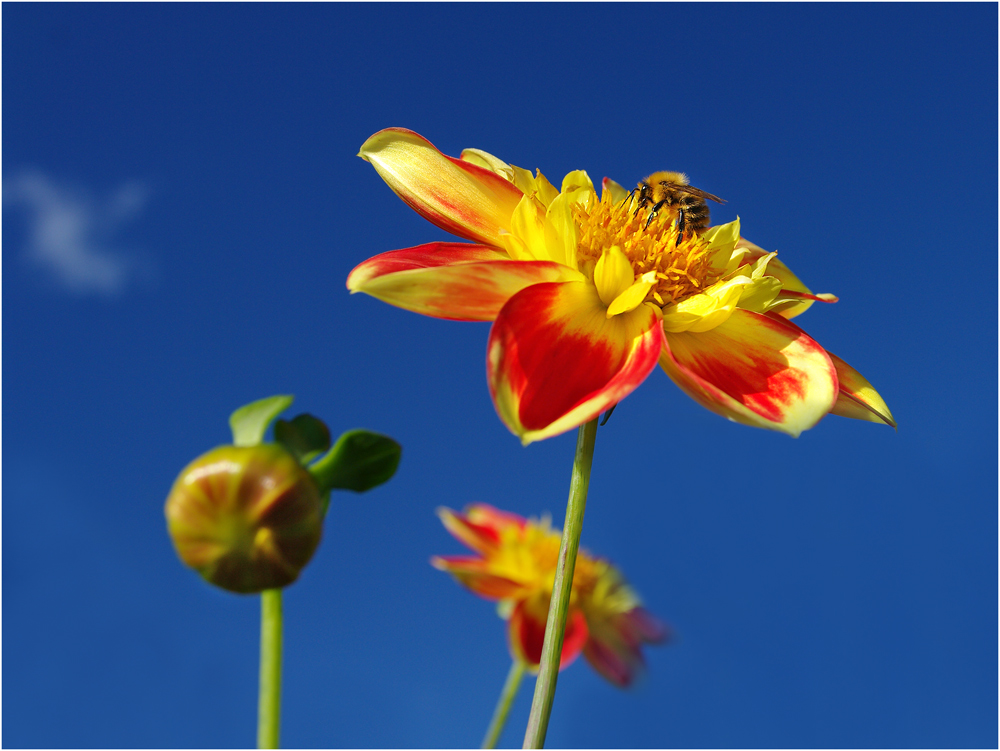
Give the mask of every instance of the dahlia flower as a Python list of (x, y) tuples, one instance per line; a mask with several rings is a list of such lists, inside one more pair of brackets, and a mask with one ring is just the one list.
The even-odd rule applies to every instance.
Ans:
[(380, 254), (356, 266), (347, 279), (347, 288), (421, 314), (448, 319), (493, 322), (487, 346), (488, 387), (500, 418), (525, 444), (578, 427), (619, 403), (641, 383), (657, 364), (696, 402), (733, 421), (797, 436), (829, 413), (896, 426), (889, 409), (874, 388), (851, 366), (822, 347), (790, 320), (818, 301), (834, 302), (833, 295), (814, 294), (775, 256), (741, 237), (739, 221), (679, 235), (675, 217), (665, 210), (653, 215), (619, 184), (605, 177), (600, 197), (585, 171), (569, 172), (558, 189), (539, 171), (534, 175), (478, 149), (464, 150), (459, 158), (445, 156), (419, 134), (394, 127), (375, 134), (362, 145), (360, 153), (404, 201), (430, 222), (470, 242), (434, 242)]
[[(499, 602), (498, 610), (508, 623), (508, 641), (512, 656), (536, 671), (540, 660), (560, 541), (560, 530), (552, 529), (549, 518), (529, 519), (482, 504), (473, 504), (460, 513), (443, 508), (437, 512), (448, 531), (477, 554), (472, 556), (437, 556), (431, 559), (434, 567), (452, 574), (462, 585), (483, 598)], [(576, 559), (569, 610), (560, 661), (560, 669), (573, 662), (581, 653), (597, 672), (615, 685), (629, 686), (643, 664), (642, 644), (664, 642), (668, 630), (644, 609), (639, 598), (612, 564), (580, 549)]]

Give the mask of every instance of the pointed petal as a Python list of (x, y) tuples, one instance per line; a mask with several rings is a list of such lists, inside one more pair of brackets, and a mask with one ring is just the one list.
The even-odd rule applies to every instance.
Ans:
[(584, 647), (583, 653), (585, 658), (595, 671), (611, 683), (622, 688), (628, 687), (633, 681), (637, 673), (645, 666), (641, 651), (627, 648), (615, 649), (616, 646), (597, 639), (591, 638)]
[(575, 202), (579, 199), (578, 193), (559, 193), (548, 205), (546, 215), (546, 228), (545, 233), (549, 251), (549, 258), (573, 268), (578, 268), (577, 256), (580, 234), (579, 224), (574, 211)]
[(487, 363), (489, 386), (498, 414), (510, 430), (519, 436), (525, 444), (562, 433), (589, 420), (630, 394), (646, 377), (658, 359), (663, 334), (654, 310), (646, 305), (609, 319), (594, 285), (588, 281), (533, 285), (519, 292), (503, 307), (490, 332)]
[(374, 134), (362, 145), (359, 156), (370, 162), (392, 190), (418, 213), (439, 227), (460, 237), (494, 246), (500, 246), (500, 230), (509, 231), (510, 218), (522, 195), (520, 190), (502, 176), (476, 163), (446, 156), (420, 135), (402, 128), (389, 128)]
[(429, 316), (455, 320), (485, 321), (494, 319), (507, 300), (522, 289), (535, 283), (583, 279), (581, 273), (549, 261), (514, 262), (504, 253), (485, 246), (460, 243), (430, 243), (410, 248), (387, 252), (366, 260), (352, 271), (347, 280), (347, 288), (353, 292), (364, 292), (392, 305)]
[(643, 643), (660, 644), (668, 641), (671, 637), (671, 630), (662, 622), (642, 607), (638, 607), (627, 613), (628, 627)]
[(457, 539), (475, 551), (484, 554), (494, 551), (500, 542), (503, 531), (510, 528), (523, 529), (527, 520), (518, 515), (499, 510), (487, 504), (474, 504), (467, 507), (463, 513), (459, 513), (445, 507), (439, 507), (436, 512), (447, 530)]
[(549, 207), (556, 198), (560, 195), (560, 191), (554, 187), (548, 179), (538, 170), (536, 170), (536, 175), (533, 180), (532, 189), (533, 193), (541, 202), (545, 207)]
[(525, 518), (517, 514), (500, 510), (488, 504), (479, 503), (467, 506), (465, 510), (466, 517), (470, 522), (484, 528), (489, 528), (499, 535), (501, 531), (514, 526), (519, 530), (524, 528), (527, 523)]
[(704, 333), (724, 323), (736, 308), (747, 286), (752, 283), (749, 277), (740, 276), (733, 279), (721, 281), (712, 285), (702, 292), (663, 309), (663, 327), (666, 332), (673, 333), (689, 332), (694, 333)]
[(498, 600), (524, 595), (524, 586), (518, 582), (490, 573), (489, 562), (479, 557), (449, 556), (436, 556), (431, 558), (431, 563), (435, 568), (450, 573), (464, 586), (476, 594), (488, 600)]
[[(720, 268), (727, 268), (736, 251), (739, 247), (741, 220), (737, 217), (734, 221), (721, 225), (710, 227), (702, 233), (702, 238), (709, 243), (708, 253), (713, 257), (713, 264)], [(736, 257), (742, 257), (743, 253), (739, 253)]]
[(510, 260), (507, 254), (493, 247), (478, 244), (434, 242), (399, 250), (390, 251), (371, 257), (353, 269), (347, 280), (347, 287), (351, 292), (362, 291), (365, 284), (373, 279), (397, 272), (419, 269), (430, 268), (480, 261), (497, 261)]
[(641, 647), (646, 643), (662, 643), (669, 635), (668, 628), (640, 606), (609, 620), (588, 619), (589, 638), (584, 650), (584, 656), (594, 669), (611, 683), (623, 688), (630, 686), (645, 664)]
[(610, 682), (620, 687), (628, 687), (645, 665), (640, 645), (631, 644), (614, 631), (613, 627), (600, 627), (596, 624), (590, 623), (590, 637), (583, 651), (585, 658), (597, 672)]
[(470, 548), (480, 553), (484, 554), (495, 550), (500, 540), (499, 532), (495, 528), (471, 522), (465, 514), (457, 513), (445, 507), (439, 507), (436, 512), (447, 530), (457, 539)]
[(834, 354), (828, 353), (838, 373), (839, 387), (838, 399), (830, 413), (846, 417), (885, 424), (897, 429), (897, 425), (882, 397), (860, 373)]
[[(536, 669), (540, 663), (549, 604), (549, 595), (536, 595), (518, 603), (511, 614), (508, 626), (509, 645), (513, 656), (522, 660), (530, 667)], [(560, 671), (572, 663), (579, 655), (587, 641), (588, 633), (587, 622), (581, 611), (572, 607), (568, 615), (560, 660)]]
[(611, 201), (615, 203), (620, 203), (629, 195), (629, 191), (612, 179), (605, 177), (602, 181), (602, 199), (604, 194), (608, 194)]
[(602, 252), (595, 265), (593, 279), (600, 298), (606, 306), (610, 306), (618, 296), (630, 288), (635, 280), (635, 275), (631, 263), (619, 246), (613, 245)]
[(469, 162), (488, 170), (504, 178), (509, 182), (513, 182), (514, 178), (514, 169), (510, 165), (491, 154), (479, 149), (469, 148), (463, 150), (459, 156), (462, 161)]
[(780, 431), (795, 436), (816, 424), (833, 407), (838, 391), (836, 370), (823, 348), (796, 326), (778, 316), (770, 316), (737, 309), (726, 322), (709, 331), (701, 333), (667, 333), (660, 365), (681, 389), (703, 406), (731, 420), (745, 424)]
[[(778, 278), (782, 283), (782, 290), (805, 293), (799, 302), (789, 302), (788, 306), (775, 311), (784, 318), (791, 319), (805, 312), (812, 304), (814, 300), (819, 299), (828, 302), (833, 302), (837, 299), (831, 295), (823, 295), (813, 296), (810, 289), (804, 285), (792, 271), (778, 258), (774, 258), (767, 265), (767, 275)], [(752, 262), (768, 253), (763, 249), (742, 237), (737, 241), (736, 248), (744, 248), (748, 249), (747, 261)]]
[(786, 288), (782, 288), (778, 299), (786, 299), (798, 302), (801, 301), (815, 301), (827, 303), (834, 303), (839, 302), (839, 298), (835, 295), (828, 293), (813, 294), (791, 290)]
[(566, 174), (563, 180), (560, 192), (564, 194), (580, 191), (584, 194), (596, 194), (593, 184), (585, 170), (575, 170)]
[(656, 272), (651, 271), (644, 274), (636, 281), (614, 299), (608, 307), (607, 316), (609, 317), (633, 310), (641, 305), (649, 291), (656, 282)]
[[(552, 258), (546, 242), (546, 226), (544, 209), (532, 198), (525, 196), (519, 203), (511, 217), (511, 234), (519, 240), (528, 251), (524, 258), (542, 260), (558, 260)], [(505, 236), (504, 243), (508, 242)]]

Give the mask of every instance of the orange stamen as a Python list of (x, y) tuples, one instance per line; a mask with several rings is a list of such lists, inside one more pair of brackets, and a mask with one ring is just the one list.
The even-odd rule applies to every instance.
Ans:
[(634, 209), (634, 199), (615, 203), (606, 193), (600, 201), (594, 200), (586, 206), (579, 205), (574, 208), (580, 228), (578, 262), (581, 269), (594, 266), (604, 249), (617, 244), (632, 264), (636, 277), (651, 271), (655, 272), (656, 281), (645, 299), (660, 306), (670, 305), (700, 292), (721, 277), (720, 270), (712, 266), (708, 243), (695, 233), (687, 234), (678, 245), (676, 222), (672, 212), (663, 209), (649, 222), (650, 208)]

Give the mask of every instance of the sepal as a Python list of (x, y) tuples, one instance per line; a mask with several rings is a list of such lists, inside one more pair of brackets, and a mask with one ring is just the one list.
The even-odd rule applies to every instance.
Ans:
[(261, 443), (267, 429), (277, 416), (291, 405), (295, 397), (291, 395), (277, 395), (252, 402), (237, 409), (230, 415), (229, 422), (233, 436), (233, 443), (237, 446), (253, 446)]
[(321, 453), (328, 450), (331, 445), (331, 435), (327, 425), (314, 416), (304, 413), (295, 417), (290, 421), (280, 419), (275, 422), (274, 429), (275, 441), (282, 445), (304, 465), (311, 461)]
[(364, 492), (384, 483), (394, 475), (401, 457), (401, 446), (390, 437), (359, 429), (345, 432), (326, 455), (311, 466), (310, 470), (324, 493), (334, 489), (340, 489)]

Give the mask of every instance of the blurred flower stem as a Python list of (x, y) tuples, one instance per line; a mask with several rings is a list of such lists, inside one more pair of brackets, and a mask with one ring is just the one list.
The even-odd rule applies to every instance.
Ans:
[(546, 625), (541, 661), (523, 747), (527, 749), (543, 748), (554, 697), (570, 597), (586, 502), (598, 424), (596, 418), (579, 427), (576, 451), (571, 479), (569, 496)]
[(262, 749), (279, 749), (282, 645), (282, 589), (276, 588), (261, 591), (261, 638), (257, 748)]
[(525, 670), (525, 664), (522, 660), (514, 658), (511, 667), (501, 692), (498, 702), (481, 746), (482, 749), (495, 749), (506, 723), (512, 703), (518, 692)]

